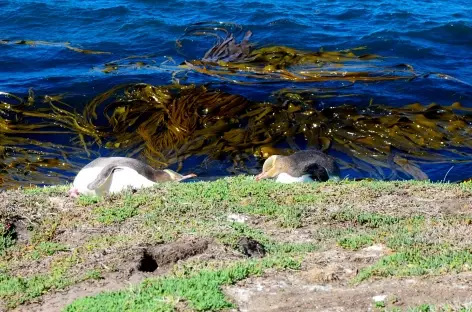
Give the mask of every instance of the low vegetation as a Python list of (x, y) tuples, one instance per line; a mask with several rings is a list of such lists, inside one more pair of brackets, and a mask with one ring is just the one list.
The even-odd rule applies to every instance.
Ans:
[[(284, 185), (269, 181), (254, 182), (252, 177), (241, 176), (209, 182), (187, 183), (167, 183), (156, 188), (124, 193), (103, 198), (85, 197), (74, 199), (66, 197), (67, 186), (0, 192), (0, 298), (4, 303), (0, 308), (11, 309), (86, 280), (106, 279), (113, 274), (128, 274), (142, 258), (142, 252), (182, 243), (192, 247), (196, 239), (208, 241), (210, 248), (172, 260), (158, 259), (156, 266), (164, 270), (131, 288), (124, 285), (123, 289), (80, 298), (63, 307), (64, 311), (171, 311), (183, 306), (191, 310), (213, 311), (233, 307), (235, 303), (222, 292), (222, 286), (230, 285), (247, 278), (285, 270), (301, 270), (306, 256), (334, 249), (355, 252), (374, 245), (381, 245), (389, 251), (377, 260), (363, 267), (349, 280), (351, 287), (381, 279), (420, 276), (429, 277), (470, 271), (472, 267), (471, 211), (472, 185), (468, 183), (448, 184), (421, 182), (337, 182)], [(264, 246), (267, 255), (261, 258), (246, 257), (242, 252), (239, 240), (243, 237), (253, 238)], [(406, 308), (380, 302), (372, 306), (379, 311)], [(427, 302), (423, 306), (409, 307), (410, 311), (434, 311)], [(301, 237), (299, 231), (310, 234)]]

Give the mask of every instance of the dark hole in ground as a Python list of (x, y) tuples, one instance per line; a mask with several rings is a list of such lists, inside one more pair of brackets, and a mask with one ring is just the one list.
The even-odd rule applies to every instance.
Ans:
[(158, 267), (158, 265), (155, 259), (146, 251), (144, 251), (142, 257), (141, 257), (137, 266), (138, 271), (145, 272), (154, 272)]

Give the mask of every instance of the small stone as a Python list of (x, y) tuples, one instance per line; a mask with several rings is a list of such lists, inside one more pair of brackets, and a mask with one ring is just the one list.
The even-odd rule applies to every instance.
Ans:
[(386, 249), (385, 246), (384, 246), (380, 244), (376, 244), (378, 245), (373, 245), (365, 248), (362, 250), (369, 252), (381, 252), (385, 250)]
[(374, 302), (384, 302), (386, 300), (387, 296), (388, 295), (379, 295), (375, 296), (372, 298)]
[(248, 217), (244, 215), (232, 214), (231, 214), (227, 216), (228, 221), (229, 221), (241, 223), (245, 223), (248, 219)]

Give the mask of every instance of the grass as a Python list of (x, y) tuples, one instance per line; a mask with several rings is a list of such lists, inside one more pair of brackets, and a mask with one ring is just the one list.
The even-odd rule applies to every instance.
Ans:
[(35, 245), (32, 255), (31, 254), (32, 259), (38, 259), (42, 256), (51, 256), (58, 252), (65, 251), (69, 251), (69, 247), (63, 244), (52, 242), (40, 242), (36, 247)]
[(399, 277), (429, 275), (437, 275), (447, 273), (456, 273), (470, 270), (472, 266), (472, 260), (471, 245), (462, 249), (455, 247), (448, 242), (430, 241), (422, 234), (432, 226), (447, 223), (451, 228), (463, 221), (464, 217), (444, 219), (431, 218), (427, 224), (423, 216), (416, 216), (400, 218), (347, 210), (334, 215), (335, 219), (344, 222), (349, 221), (353, 222), (358, 226), (357, 230), (344, 235), (339, 235), (336, 243), (344, 249), (355, 250), (376, 244), (383, 244), (392, 249), (393, 253), (385, 256), (372, 265), (360, 270), (359, 274), (352, 280), (355, 284), (373, 277), (384, 277), (395, 276)]
[(0, 255), (3, 255), (4, 252), (15, 244), (14, 233), (14, 229), (8, 224), (9, 225), (4, 225), (0, 224)]
[(267, 268), (292, 269), (300, 268), (300, 262), (288, 257), (271, 257), (258, 261), (243, 261), (220, 270), (202, 270), (184, 277), (167, 277), (159, 279), (149, 279), (136, 288), (123, 291), (105, 293), (92, 297), (87, 297), (77, 300), (65, 308), (66, 312), (92, 311), (175, 311), (170, 303), (171, 299), (186, 300), (193, 309), (200, 311), (215, 311), (225, 308), (233, 307), (232, 303), (228, 302), (221, 290), (221, 285), (229, 285), (253, 275), (261, 275)]
[(27, 302), (44, 294), (53, 289), (62, 289), (68, 286), (87, 279), (95, 277), (88, 272), (84, 276), (80, 275), (74, 275), (68, 274), (69, 269), (77, 262), (77, 255), (73, 255), (57, 259), (48, 273), (37, 274), (32, 276), (26, 277), (16, 276), (4, 273), (0, 273), (0, 298), (4, 298), (7, 299), (7, 307), (13, 308), (20, 304)]
[(371, 235), (360, 234), (362, 235), (351, 235), (341, 238), (338, 242), (339, 245), (344, 248), (353, 250), (357, 250), (364, 247), (372, 245), (374, 241), (374, 237)]
[(455, 307), (448, 305), (440, 306), (428, 304), (424, 304), (414, 307), (407, 308), (407, 312), (472, 312), (472, 308), (468, 307), (458, 306), (460, 307)]
[(375, 213), (355, 212), (357, 211), (347, 209), (333, 215), (332, 217), (334, 220), (344, 222), (349, 221), (354, 222), (359, 225), (373, 228), (377, 228), (394, 224), (399, 222), (400, 218)]
[(431, 274), (431, 275), (444, 273), (468, 271), (472, 268), (472, 254), (470, 249), (464, 250), (456, 250), (452, 248), (446, 248), (442, 249), (438, 248), (414, 248), (404, 250), (384, 257), (373, 265), (361, 271), (357, 276), (355, 280), (357, 282), (365, 280), (373, 276), (415, 276)]
[[(128, 219), (138, 214), (138, 208), (146, 204), (148, 200), (147, 196), (143, 195), (138, 195), (134, 196), (128, 192), (127, 192), (122, 203), (117, 206), (102, 206), (94, 209), (93, 212), (96, 216), (96, 220), (106, 225), (123, 222)], [(83, 197), (87, 200), (82, 202), (82, 205), (90, 206), (99, 202), (99, 199), (96, 197)]]
[[(163, 184), (159, 188), (130, 192), (103, 198), (82, 196), (75, 200), (63, 197), (69, 186), (10, 191), (12, 198), (18, 198), (15, 211), (0, 202), (0, 215), (11, 216), (22, 215), (30, 222), (31, 233), (28, 243), (16, 244), (13, 233), (3, 230), (0, 234), (0, 299), (10, 308), (30, 301), (46, 293), (72, 285), (84, 280), (105, 278), (109, 272), (122, 271), (130, 254), (138, 247), (168, 243), (185, 238), (209, 238), (224, 251), (211, 255), (210, 260), (188, 259), (179, 264), (180, 269), (173, 269), (161, 278), (148, 280), (127, 290), (102, 294), (76, 300), (65, 311), (140, 311), (147, 310), (172, 311), (183, 302), (193, 310), (216, 310), (232, 307), (221, 291), (221, 286), (232, 284), (249, 276), (261, 274), (270, 268), (285, 269), (298, 269), (305, 256), (310, 253), (332, 249), (337, 246), (351, 253), (375, 244), (384, 244), (391, 252), (360, 271), (351, 282), (355, 283), (368, 282), (371, 278), (448, 274), (470, 270), (472, 265), (471, 249), (472, 239), (467, 233), (472, 214), (459, 212), (461, 203), (466, 206), (472, 196), (472, 184), (440, 184), (412, 181), (406, 182), (350, 181), (285, 185), (269, 181), (254, 182), (252, 178), (242, 176), (209, 182)], [(246, 259), (239, 253), (238, 240), (243, 236), (251, 237), (266, 246), (267, 256), (258, 260)], [(234, 213), (247, 215), (249, 221), (242, 223), (228, 221), (228, 215)], [(298, 237), (298, 229), (310, 233), (306, 238)], [(448, 210), (451, 205), (456, 205), (457, 212)], [(32, 260), (36, 269), (26, 270), (31, 264)]]
[(51, 289), (60, 289), (65, 287), (74, 283), (74, 281), (58, 273), (53, 275), (47, 274), (38, 275), (31, 278), (26, 278), (6, 275), (4, 274), (0, 274), (0, 297), (4, 298), (8, 298), (8, 307), (14, 307), (29, 300), (37, 297), (45, 293)]

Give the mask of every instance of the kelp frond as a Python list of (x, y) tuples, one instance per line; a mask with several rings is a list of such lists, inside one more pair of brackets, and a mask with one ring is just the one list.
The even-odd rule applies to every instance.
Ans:
[[(77, 111), (65, 102), (62, 96), (36, 96), (31, 92), (26, 99), (4, 92), (0, 101), (0, 130), (4, 185), (9, 186), (29, 182), (35, 184), (62, 178), (46, 175), (40, 179), (40, 173), (51, 166), (60, 171), (76, 171), (81, 160), (97, 157), (91, 148), (93, 144), (109, 149), (112, 155), (126, 155), (145, 159), (154, 166), (162, 168), (180, 163), (192, 155), (204, 155), (212, 159), (231, 159), (240, 163), (255, 156), (263, 159), (275, 153), (290, 153), (300, 148), (296, 142), (305, 142), (307, 146), (346, 154), (353, 160), (348, 164), (353, 169), (384, 177), (383, 168), (404, 173), (419, 179), (425, 178), (418, 165), (422, 162), (443, 162), (449, 160), (443, 153), (455, 154), (457, 159), (468, 160), (464, 150), (472, 148), (471, 110), (455, 103), (449, 106), (412, 104), (397, 108), (372, 103), (363, 107), (345, 105), (320, 109), (316, 107), (313, 97), (317, 90), (283, 89), (275, 93), (276, 103), (262, 103), (252, 102), (241, 96), (199, 86), (155, 86), (147, 84), (130, 84), (117, 86), (91, 100), (82, 111)], [(57, 135), (70, 138), (70, 146), (53, 143)], [(40, 132), (41, 141), (30, 138)], [(279, 149), (280, 144), (287, 144), (291, 149)], [(327, 89), (324, 96), (336, 96)], [(29, 179), (21, 179), (28, 173)]]
[(257, 47), (248, 41), (252, 35), (251, 30), (246, 31), (240, 43), (237, 42), (237, 37), (242, 31), (242, 27), (238, 25), (210, 22), (191, 25), (186, 31), (184, 35), (177, 40), (177, 46), (179, 50), (183, 47), (184, 40), (193, 36), (209, 36), (216, 39), (214, 45), (200, 58), (185, 61), (180, 67), (205, 75), (236, 84), (255, 84), (289, 82), (312, 83), (321, 83), (329, 81), (359, 82), (376, 82), (381, 81), (404, 80), (410, 81), (419, 78), (426, 78), (432, 75), (443, 79), (458, 80), (442, 73), (417, 73), (410, 64), (399, 64), (385, 65), (386, 58), (373, 54), (357, 54), (366, 48), (361, 47), (337, 51), (303, 51), (284, 46)]
[(369, 164), (377, 168), (388, 168), (409, 174), (417, 178), (425, 178), (415, 163), (422, 160), (435, 161), (446, 161), (446, 157), (442, 155), (443, 150), (454, 153), (459, 157), (466, 157), (460, 149), (472, 147), (472, 143), (469, 137), (472, 130), (470, 115), (455, 113), (469, 111), (458, 103), (446, 107), (433, 104), (426, 106), (417, 103), (398, 108), (372, 104), (363, 108), (347, 105), (316, 110), (311, 99), (302, 92), (291, 93), (287, 90), (278, 93), (277, 103), (253, 103), (243, 97), (201, 87), (173, 88), (156, 87), (142, 84), (122, 89), (116, 101), (112, 102), (102, 110), (111, 112), (109, 131), (109, 146), (119, 151), (123, 149), (132, 150), (142, 149), (142, 155), (159, 167), (178, 163), (193, 155), (206, 155), (214, 159), (225, 157), (246, 159), (254, 155), (267, 158), (278, 144), (284, 142), (292, 146), (292, 150), (298, 149), (294, 138), (304, 138), (308, 146), (327, 150), (332, 149), (344, 153), (357, 160), (352, 167), (366, 171), (373, 171)]

